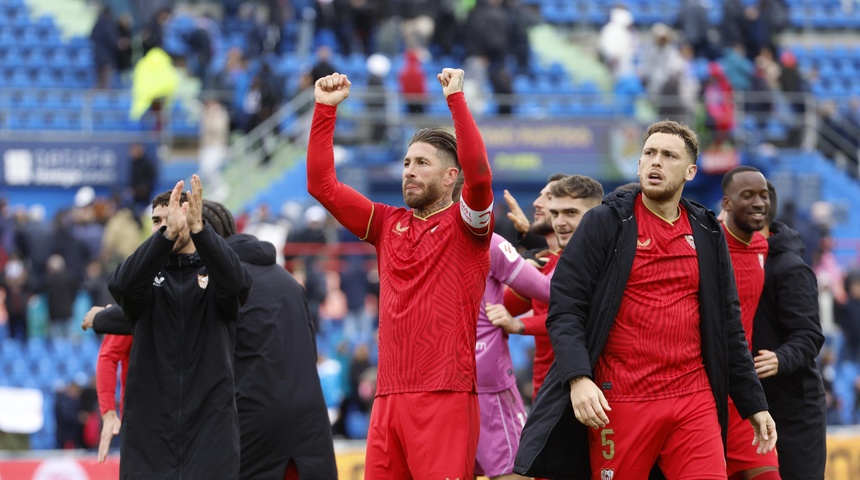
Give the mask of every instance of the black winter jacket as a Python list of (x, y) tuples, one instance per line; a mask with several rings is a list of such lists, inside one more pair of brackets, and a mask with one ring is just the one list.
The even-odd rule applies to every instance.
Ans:
[(802, 261), (804, 247), (799, 233), (778, 222), (771, 224), (771, 235), (768, 239), (769, 250), (765, 266), (765, 285), (755, 317), (753, 335), (753, 350), (756, 354), (763, 349), (775, 352), (779, 361), (778, 375), (761, 380), (779, 434), (777, 442), (781, 476), (784, 480), (797, 479), (824, 479), (826, 455), (826, 409), (823, 382), (816, 364), (816, 358), (824, 342), (819, 316), (817, 280), (811, 268)]
[(283, 479), (289, 459), (295, 460), (300, 478), (311, 480), (337, 480), (337, 472), (330, 423), (316, 367), (316, 343), (304, 289), (283, 267), (277, 264), (275, 246), (249, 235), (241, 234), (228, 237), (227, 242), (243, 262), (255, 281), (248, 300), (240, 310), (235, 357), (236, 396), (241, 434), (241, 479)]
[[(521, 475), (559, 479), (590, 479), (587, 428), (575, 419), (569, 396), (569, 380), (580, 375), (590, 376), (604, 346), (620, 305), (635, 255), (637, 235), (634, 201), (639, 193), (639, 189), (609, 194), (601, 205), (587, 212), (561, 256), (553, 278), (547, 326), (556, 358), (538, 395), (523, 431), (514, 471)], [(703, 361), (716, 402), (724, 443), (727, 426), (727, 401), (730, 394), (743, 418), (768, 407), (753, 365), (741, 322), (738, 297), (724, 233), (714, 214), (702, 206), (682, 198), (681, 202), (688, 214), (698, 255), (700, 274), (700, 323)]]
[(110, 292), (133, 326), (134, 339), (130, 359), (122, 427), (120, 479), (237, 479), (239, 475), (239, 432), (234, 393), (233, 365), (236, 319), (251, 287), (251, 276), (223, 239), (206, 226), (202, 231), (190, 236), (198, 252), (178, 255), (170, 253), (175, 242), (164, 237), (162, 228), (147, 240), (113, 272), (109, 280)]

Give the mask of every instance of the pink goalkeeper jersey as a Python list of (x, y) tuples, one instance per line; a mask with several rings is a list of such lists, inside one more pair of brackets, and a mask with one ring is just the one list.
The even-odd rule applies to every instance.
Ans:
[(522, 292), (527, 295), (541, 296), (543, 300), (548, 299), (550, 283), (549, 279), (532, 267), (520, 256), (515, 247), (502, 237), (494, 233), (491, 240), (490, 253), (490, 267), (478, 317), (476, 342), (477, 388), (478, 393), (493, 393), (506, 390), (516, 383), (508, 343), (508, 335), (499, 327), (495, 326), (488, 320), (485, 309), (486, 304), (504, 304), (504, 290), (506, 285), (514, 285), (519, 281), (529, 285), (518, 285), (518, 291), (529, 290)]

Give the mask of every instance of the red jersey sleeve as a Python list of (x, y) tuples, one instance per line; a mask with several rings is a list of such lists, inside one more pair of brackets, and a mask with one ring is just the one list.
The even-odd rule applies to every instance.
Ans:
[(314, 112), (309, 141), (307, 159), (307, 172), (308, 192), (326, 208), (344, 227), (364, 241), (367, 237), (370, 223), (374, 210), (374, 206), (371, 201), (350, 187), (338, 181), (334, 164), (333, 137), (336, 119), (336, 107), (317, 103)]
[(96, 378), (97, 394), (101, 415), (111, 410), (116, 410), (116, 393), (117, 371), (118, 364), (122, 362), (122, 371), (121, 406), (127, 375), (129, 358), (133, 337), (125, 335), (105, 335), (104, 339), (99, 351), (96, 369)]
[(524, 330), (523, 334), (528, 335), (537, 336), (541, 335), (544, 336), (548, 336), (548, 333), (546, 325), (546, 315), (534, 315), (536, 316), (525, 317), (520, 319), (524, 325)]
[(492, 175), (484, 143), (477, 126), (469, 110), (463, 93), (459, 92), (447, 96), (447, 102), (453, 118), (457, 143), (457, 154), (464, 178), (464, 185), (462, 190), (460, 206), (461, 210), (461, 217), (474, 233), (485, 235), (492, 231), (493, 227), (492, 209), (493, 205)]
[(504, 306), (512, 316), (522, 315), (532, 309), (531, 300), (520, 295), (515, 291), (510, 288), (505, 288), (504, 293)]

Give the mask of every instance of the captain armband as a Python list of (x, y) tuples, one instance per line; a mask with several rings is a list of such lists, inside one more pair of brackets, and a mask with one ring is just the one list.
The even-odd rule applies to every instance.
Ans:
[(493, 201), (485, 210), (477, 211), (473, 210), (466, 204), (464, 200), (460, 200), (460, 210), (461, 216), (465, 223), (473, 228), (478, 229), (486, 228), (489, 225), (493, 208)]

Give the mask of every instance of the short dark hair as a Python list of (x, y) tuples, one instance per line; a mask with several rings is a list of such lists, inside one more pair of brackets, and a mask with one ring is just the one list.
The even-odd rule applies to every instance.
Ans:
[(211, 200), (203, 199), (202, 212), (202, 218), (221, 237), (226, 238), (236, 234), (237, 230), (232, 212), (223, 205), (217, 202)]
[(748, 172), (755, 172), (762, 173), (757, 168), (750, 166), (746, 165), (742, 165), (734, 168), (725, 174), (722, 180), (721, 185), (723, 195), (727, 195), (728, 188), (730, 187), (733, 181), (734, 176), (739, 173)]
[(778, 212), (778, 202), (777, 193), (773, 184), (768, 180), (766, 180), (767, 184), (770, 205), (765, 219), (767, 225), (771, 225), (775, 219)]
[[(152, 207), (153, 209), (160, 206), (168, 206), (172, 192), (172, 189), (167, 191), (163, 192), (155, 197), (152, 202)], [(187, 196), (186, 192), (182, 192), (180, 196), (180, 204), (187, 201)]]
[(576, 199), (592, 199), (601, 202), (604, 195), (603, 187), (599, 182), (590, 177), (582, 175), (569, 175), (553, 183), (549, 189), (553, 197), (570, 197)]
[(435, 147), (440, 152), (442, 157), (449, 159), (457, 169), (461, 169), (457, 155), (457, 141), (455, 136), (449, 132), (441, 128), (424, 128), (416, 132), (411, 138), (408, 143), (408, 147), (419, 142), (426, 143)]
[(613, 190), (613, 192), (617, 192), (629, 190), (631, 191), (634, 190), (641, 188), (641, 184), (638, 182), (631, 182), (624, 184), (617, 187)]
[(670, 120), (663, 120), (650, 125), (644, 134), (643, 141), (647, 141), (650, 136), (656, 133), (664, 133), (679, 136), (684, 142), (686, 150), (691, 159), (693, 164), (696, 164), (698, 155), (699, 143), (696, 133), (686, 124)]
[(547, 180), (547, 183), (551, 183), (562, 179), (568, 176), (567, 174), (561, 173), (554, 173), (549, 176)]

